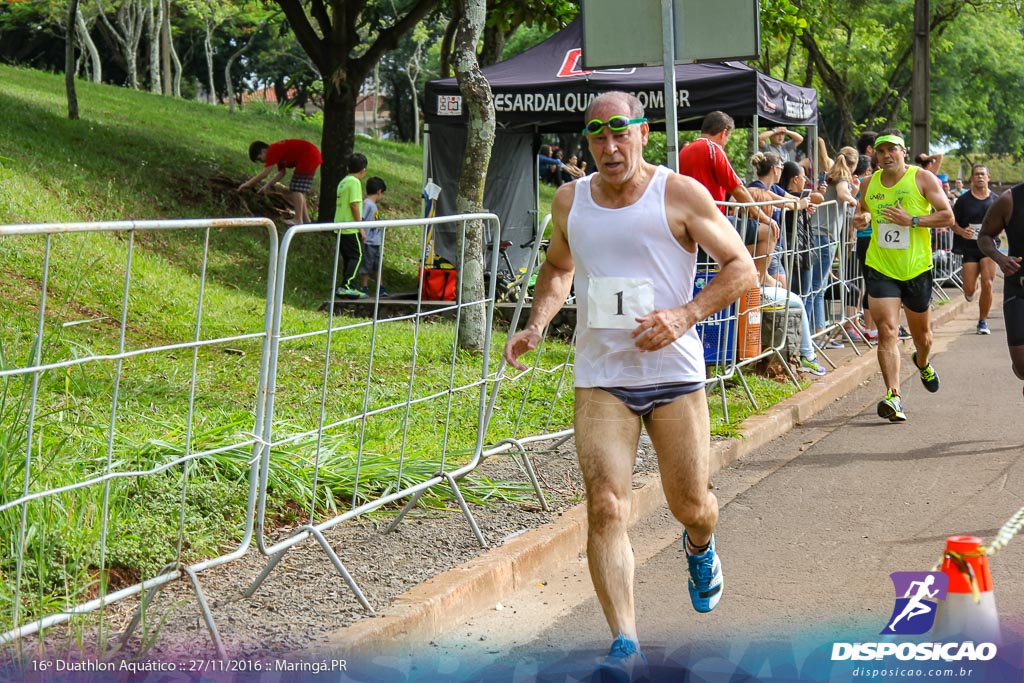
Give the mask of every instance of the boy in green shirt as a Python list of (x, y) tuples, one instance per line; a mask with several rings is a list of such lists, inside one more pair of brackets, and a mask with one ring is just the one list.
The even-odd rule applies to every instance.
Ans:
[[(340, 182), (337, 189), (337, 205), (334, 222), (339, 223), (357, 222), (361, 220), (363, 198), (361, 181), (366, 176), (368, 163), (364, 154), (354, 153), (349, 158), (347, 164), (347, 174)], [(368, 295), (355, 288), (355, 280), (362, 257), (363, 228), (355, 228), (341, 229), (340, 242), (340, 253), (342, 261), (342, 273), (339, 286), (336, 292), (337, 296), (348, 299), (364, 299)]]

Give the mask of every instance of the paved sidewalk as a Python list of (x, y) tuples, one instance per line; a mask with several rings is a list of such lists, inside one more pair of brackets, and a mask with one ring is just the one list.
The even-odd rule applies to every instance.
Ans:
[[(397, 643), (425, 643), (481, 614), (490, 611), (522, 589), (539, 586), (578, 564), (585, 545), (585, 509), (580, 505), (550, 524), (522, 535), (476, 559), (414, 588), (382, 615), (362, 621), (335, 634), (328, 647), (347, 652), (365, 652), (387, 648)], [(750, 417), (743, 425), (744, 438), (714, 444), (715, 470), (726, 468), (758, 450), (857, 390), (879, 374), (873, 349), (858, 357), (849, 348), (828, 353), (838, 367), (812, 386), (761, 415)], [(935, 311), (937, 367), (943, 379), (943, 391), (927, 403), (919, 395), (925, 393), (909, 371), (909, 350), (904, 352), (905, 395), (911, 427), (918, 420), (922, 405), (962, 405), (957, 398), (958, 381), (941, 354), (964, 329), (977, 309), (958, 298)], [(734, 483), (731, 469), (724, 469), (714, 478), (723, 507), (722, 552), (732, 538), (744, 538), (745, 534), (731, 531), (727, 525), (739, 497), (806, 450), (802, 446), (775, 456), (767, 466), (761, 459), (739, 461), (743, 474)], [(679, 526), (667, 519), (659, 479), (651, 477), (635, 490), (634, 520), (661, 518), (668, 524), (665, 532), (650, 532), (659, 538), (638, 551), (638, 565), (679, 539)], [(1008, 359), (1001, 320), (994, 321), (992, 337), (982, 337), (986, 354), (994, 358), (993, 385), (1007, 384)], [(887, 439), (906, 426), (885, 424), (873, 414), (879, 388), (870, 389), (868, 413), (877, 425), (870, 430), (874, 439)], [(580, 642), (605, 641), (603, 621), (599, 615), (585, 619), (600, 628), (580, 635)], [(929, 447), (927, 441), (916, 435), (917, 445), (907, 448), (913, 453)], [(961, 416), (970, 420), (984, 413), (975, 405)], [(934, 558), (941, 549), (934, 538), (929, 550)], [(673, 572), (674, 590), (678, 595), (680, 576)], [(786, 537), (772, 537), (767, 543), (787, 543)], [(1020, 399), (1019, 383), (1014, 379), (1016, 400)], [(883, 594), (892, 589), (883, 585), (874, 587)], [(878, 433), (878, 425), (894, 431)], [(819, 493), (826, 498), (832, 493), (827, 489)], [(780, 506), (766, 503), (768, 511)], [(876, 447), (865, 444), (865, 453)], [(745, 582), (730, 578), (739, 587)], [(936, 540), (946, 532), (936, 531)], [(530, 620), (532, 630), (540, 625)], [(922, 429), (910, 427), (918, 435)], [(640, 612), (650, 608), (640, 604)]]

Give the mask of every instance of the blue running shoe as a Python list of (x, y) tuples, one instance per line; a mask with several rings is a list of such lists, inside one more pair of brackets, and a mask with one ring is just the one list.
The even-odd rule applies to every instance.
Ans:
[(648, 663), (645, 655), (641, 652), (637, 643), (628, 639), (620, 633), (611, 646), (609, 653), (598, 669), (599, 676), (598, 680), (603, 682), (608, 681), (616, 683), (629, 683), (633, 681), (645, 681), (649, 679)]
[(688, 589), (693, 607), (697, 612), (704, 613), (712, 611), (720, 600), (724, 585), (723, 574), (719, 558), (716, 553), (714, 535), (712, 535), (707, 551), (700, 555), (690, 555), (687, 535), (684, 531), (683, 543), (690, 577), (688, 583)]
[(990, 329), (987, 324), (987, 321), (982, 320), (977, 323), (977, 335), (990, 335), (991, 333)]

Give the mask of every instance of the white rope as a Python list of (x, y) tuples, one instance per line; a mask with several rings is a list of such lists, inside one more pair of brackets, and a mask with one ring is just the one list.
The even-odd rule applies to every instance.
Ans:
[(1024, 506), (1016, 512), (997, 534), (994, 540), (984, 552), (988, 555), (993, 555), (1004, 548), (1010, 541), (1015, 536), (1024, 528)]

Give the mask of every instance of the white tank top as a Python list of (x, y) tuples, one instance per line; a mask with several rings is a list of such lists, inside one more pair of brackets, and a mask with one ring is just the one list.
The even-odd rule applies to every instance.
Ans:
[(597, 206), (591, 195), (592, 174), (576, 181), (574, 200), (567, 219), (567, 234), (575, 266), (575, 289), (577, 300), (577, 335), (574, 380), (576, 387), (637, 387), (674, 382), (703, 382), (706, 378), (702, 344), (693, 327), (669, 346), (654, 352), (641, 352), (630, 337), (635, 321), (627, 330), (588, 326), (594, 303), (590, 299), (591, 292), (601, 292), (602, 278), (642, 278), (650, 281), (653, 289), (653, 310), (679, 307), (692, 300), (697, 253), (686, 251), (672, 233), (665, 213), (665, 188), (670, 169), (659, 165), (642, 196), (631, 206), (614, 209)]

